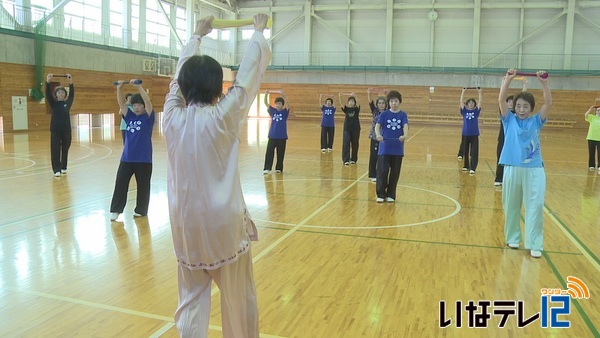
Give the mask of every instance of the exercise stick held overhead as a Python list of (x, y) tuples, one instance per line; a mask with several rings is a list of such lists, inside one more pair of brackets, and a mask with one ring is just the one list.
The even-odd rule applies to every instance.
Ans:
[[(538, 73), (522, 72), (517, 71), (516, 74), (516, 75), (525, 76), (534, 77), (538, 76)], [(542, 79), (544, 79), (548, 78), (549, 74), (545, 71), (539, 75)], [(512, 75), (512, 73), (510, 73), (508, 74)]]
[[(212, 28), (217, 29), (223, 29), (239, 27), (248, 26), (255, 24), (253, 19), (237, 19), (233, 20), (219, 19), (214, 19), (212, 22)], [(272, 18), (268, 18), (266, 28), (272, 28)]]
[(119, 85), (119, 83), (124, 84), (130, 83), (136, 85), (142, 84), (143, 82), (144, 81), (138, 79), (131, 82), (132, 81), (122, 80), (115, 81), (114, 80), (113, 85)]

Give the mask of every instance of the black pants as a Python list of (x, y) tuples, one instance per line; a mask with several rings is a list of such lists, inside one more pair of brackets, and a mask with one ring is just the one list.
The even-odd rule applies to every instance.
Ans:
[(502, 129), (499, 135), (497, 147), (497, 162), (496, 175), (495, 182), (503, 182), (503, 176), (504, 166), (500, 164), (499, 165), (499, 161), (504, 143), (504, 133)]
[(131, 177), (135, 175), (137, 186), (137, 195), (136, 206), (134, 210), (137, 213), (144, 216), (147, 215), (148, 211), (150, 195), (150, 184), (152, 172), (152, 163), (122, 162), (121, 160), (117, 173), (114, 191), (111, 203), (110, 212), (122, 213), (125, 207), (127, 200), (127, 194)]
[(463, 155), (464, 163), (463, 167), (475, 171), (477, 167), (478, 163), (478, 136), (463, 136)]
[(390, 197), (396, 200), (396, 190), (399, 179), (403, 158), (403, 156), (395, 155), (378, 155), (377, 172), (376, 193), (378, 198), (383, 198)]
[(369, 165), (368, 174), (369, 178), (376, 178), (377, 176), (377, 170), (376, 172), (378, 157), (378, 153), (379, 141), (371, 139), (370, 146), (370, 152)]
[(333, 145), (334, 137), (335, 127), (322, 127), (321, 130), (321, 149), (333, 149)]
[(67, 169), (68, 152), (71, 144), (72, 138), (72, 133), (70, 129), (63, 131), (51, 131), (51, 158), (52, 168), (54, 173), (59, 172)]
[(342, 158), (344, 163), (352, 161), (357, 162), (358, 149), (359, 147), (360, 130), (352, 131), (345, 131), (344, 132), (342, 152)]
[(264, 170), (271, 170), (274, 161), (275, 151), (276, 148), (277, 152), (277, 162), (274, 169), (278, 170), (283, 171), (283, 163), (285, 154), (286, 144), (287, 139), (275, 139), (269, 138), (268, 140), (265, 158)]
[(456, 156), (461, 157), (463, 157), (464, 153), (464, 149), (463, 151), (464, 145), (464, 136), (461, 136), (461, 142), (459, 148), (458, 155)]
[(595, 163), (596, 156), (597, 154), (598, 158), (598, 168), (600, 168), (600, 141), (588, 140), (589, 160), (589, 167), (596, 167), (596, 161)]

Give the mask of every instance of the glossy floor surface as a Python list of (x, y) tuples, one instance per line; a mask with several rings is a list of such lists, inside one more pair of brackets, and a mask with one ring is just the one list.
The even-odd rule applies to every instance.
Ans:
[[(375, 203), (375, 184), (368, 179), (368, 127), (363, 124), (358, 164), (344, 167), (341, 157), (342, 123), (338, 124), (333, 152), (322, 154), (319, 147), (320, 129), (318, 121), (288, 121), (289, 134), (283, 174), (262, 174), (269, 120), (250, 120), (243, 135), (239, 164), (246, 202), (260, 230), (260, 241), (253, 244), (254, 270), (259, 302), (261, 336), (268, 337), (595, 337), (600, 327), (600, 173), (588, 171), (586, 130), (543, 129), (542, 141), (547, 177), (544, 223), (544, 251), (542, 259), (533, 259), (526, 249), (510, 250), (504, 244), (501, 190), (493, 186), (496, 155), (497, 128), (484, 128), (480, 137), (480, 162), (474, 177), (462, 172), (456, 156), (460, 139), (460, 127), (411, 125), (395, 203)], [(3, 134), (0, 143), (0, 337), (177, 337), (172, 317), (177, 304), (177, 280), (167, 208), (166, 179), (166, 148), (159, 124), (154, 133), (154, 166), (149, 216), (134, 219), (135, 179), (131, 184), (127, 208), (115, 223), (110, 221), (108, 210), (122, 147), (119, 131), (109, 127), (74, 129), (67, 175), (55, 179), (50, 169), (49, 132)], [(569, 299), (570, 314), (556, 317), (571, 328), (543, 328), (543, 319), (552, 316), (563, 303), (552, 302), (542, 310), (542, 289), (574, 290), (581, 286), (566, 282), (569, 275), (579, 278), (591, 292), (589, 299)], [(219, 294), (214, 288), (209, 337), (222, 337)], [(468, 329), (469, 324), (485, 324), (484, 303), (490, 300), (488, 329)], [(537, 314), (541, 316), (523, 329), (517, 323)], [(502, 328), (498, 328), (506, 311), (513, 311)], [(476, 308), (470, 316), (468, 302), (473, 301)], [(461, 300), (460, 323), (455, 306)], [(515, 305), (495, 303), (502, 300), (515, 301)], [(448, 328), (439, 327), (450, 319)]]

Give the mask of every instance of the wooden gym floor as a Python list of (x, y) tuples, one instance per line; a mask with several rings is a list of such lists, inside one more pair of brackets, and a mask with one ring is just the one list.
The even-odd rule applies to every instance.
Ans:
[[(454, 337), (484, 336), (505, 337), (598, 337), (600, 318), (600, 174), (588, 171), (586, 130), (545, 128), (541, 137), (548, 181), (544, 219), (545, 249), (542, 259), (531, 258), (528, 251), (507, 249), (504, 242), (501, 191), (493, 187), (498, 128), (484, 128), (480, 137), (480, 163), (475, 176), (463, 173), (456, 157), (461, 128), (454, 126), (411, 125), (395, 204), (375, 202), (375, 185), (367, 177), (369, 126), (363, 121), (358, 165), (343, 167), (341, 157), (342, 122), (338, 121), (333, 153), (320, 154), (318, 121), (290, 120), (284, 174), (262, 174), (269, 120), (250, 120), (242, 141), (239, 163), (246, 202), (260, 230), (260, 241), (253, 244), (255, 278), (259, 298), (260, 330), (263, 337)], [(122, 147), (118, 127), (74, 128), (68, 175), (54, 179), (50, 168), (48, 132), (4, 134), (0, 140), (0, 311), (0, 337), (177, 337), (172, 317), (177, 304), (176, 264), (172, 249), (166, 194), (166, 150), (159, 124), (153, 137), (154, 157), (151, 204), (148, 218), (132, 218), (136, 192), (133, 179), (125, 213), (115, 223), (109, 220), (109, 206)], [(504, 328), (498, 328), (502, 316), (493, 313), (486, 329), (468, 329), (467, 301), (523, 300), (525, 320), (540, 311), (541, 288), (567, 289), (567, 276), (579, 277), (590, 290), (591, 298), (571, 301), (571, 313), (558, 318), (570, 321), (570, 329), (542, 328), (540, 318), (525, 328), (517, 328), (517, 315), (510, 316)], [(219, 289), (214, 289), (210, 337), (221, 337)], [(440, 301), (446, 301), (445, 319), (453, 318), (450, 327), (440, 329)], [(455, 302), (463, 301), (462, 328), (456, 325)]]

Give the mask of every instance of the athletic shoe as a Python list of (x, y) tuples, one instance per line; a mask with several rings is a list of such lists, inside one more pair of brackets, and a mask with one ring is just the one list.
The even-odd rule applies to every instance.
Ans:
[(54, 173), (54, 177), (60, 177), (61, 175), (61, 173), (62, 172), (58, 171)]
[(519, 249), (519, 244), (517, 243), (509, 243), (507, 244), (509, 248), (514, 249)]
[(61, 172), (62, 175), (66, 175), (67, 173), (67, 169), (62, 169)]
[(470, 170), (469, 173), (471, 175), (475, 175), (475, 170)]
[(331, 148), (327, 148), (328, 153), (329, 152), (332, 152), (332, 149)]
[(349, 166), (350, 164), (350, 162), (344, 162), (345, 167), (346, 166)]
[(461, 161), (463, 158), (463, 156), (459, 156), (457, 157), (458, 161)]
[(276, 174), (277, 172), (278, 174), (283, 172), (281, 171), (283, 170), (276, 170)]
[(463, 172), (467, 172), (469, 169), (467, 167), (463, 167), (462, 170)]
[(350, 161), (351, 166), (352, 165), (356, 164), (356, 162), (354, 161)]
[[(593, 167), (589, 167), (589, 171), (595, 171), (595, 168)], [(599, 169), (600, 171), (600, 168)]]
[(502, 184), (502, 182), (496, 182), (498, 181), (494, 182), (494, 186), (501, 186)]
[(110, 220), (113, 221), (114, 221), (119, 217), (119, 213), (115, 212), (112, 212), (110, 216)]
[(324, 147), (322, 150), (321, 148), (321, 153), (325, 153), (326, 151), (326, 150)]
[(395, 200), (393, 198), (389, 197), (387, 197), (386, 200), (386, 202), (390, 202), (391, 203), (395, 202)]
[(372, 182), (376, 182), (377, 179), (375, 177), (371, 177), (370, 179)]
[(384, 199), (383, 198), (377, 197), (376, 200), (377, 203), (383, 203), (384, 201)]
[(270, 172), (270, 170), (263, 170), (263, 174), (269, 174)]
[(141, 217), (144, 216), (134, 211), (133, 216), (136, 217)]
[(538, 250), (531, 250), (530, 253), (532, 257), (537, 258), (541, 258), (542, 256), (542, 252)]

